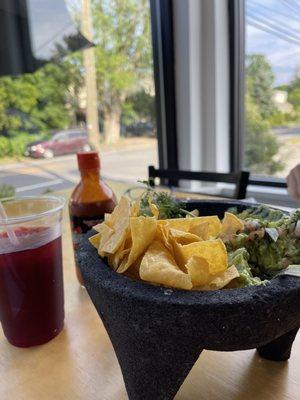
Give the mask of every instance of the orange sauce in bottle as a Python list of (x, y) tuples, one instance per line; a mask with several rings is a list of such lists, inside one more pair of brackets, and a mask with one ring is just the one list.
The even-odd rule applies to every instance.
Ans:
[[(80, 236), (88, 231), (95, 225), (103, 221), (105, 213), (111, 213), (116, 205), (117, 201), (114, 193), (110, 187), (100, 178), (100, 160), (97, 152), (83, 152), (77, 154), (78, 165), (81, 176), (81, 180), (73, 191), (69, 201), (69, 211), (71, 226), (74, 250), (77, 248)], [(75, 261), (76, 273), (79, 283), (83, 286), (83, 281), (79, 267), (75, 255)]]

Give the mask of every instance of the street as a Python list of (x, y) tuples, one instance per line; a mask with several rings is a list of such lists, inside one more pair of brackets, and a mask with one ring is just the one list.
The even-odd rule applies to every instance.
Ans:
[[(50, 160), (38, 159), (31, 159), (29, 158), (22, 162), (10, 164), (0, 164), (0, 184), (6, 184), (13, 185), (16, 189), (16, 193), (22, 195), (35, 195), (43, 193), (46, 191), (55, 191), (62, 190), (74, 187), (79, 180), (79, 174), (75, 155), (67, 155), (54, 158)], [(137, 146), (132, 149), (124, 149), (104, 151), (101, 155), (101, 176), (105, 179), (113, 181), (130, 182), (134, 184), (138, 180), (147, 179), (148, 173), (147, 171), (148, 165), (157, 165), (157, 152), (156, 143), (154, 142), (145, 146)]]
[(298, 124), (297, 126), (291, 127), (277, 127), (272, 129), (272, 130), (276, 135), (284, 137), (299, 136), (300, 134), (300, 127)]

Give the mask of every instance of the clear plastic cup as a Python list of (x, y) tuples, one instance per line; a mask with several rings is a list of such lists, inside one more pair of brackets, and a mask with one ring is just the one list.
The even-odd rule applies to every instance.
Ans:
[[(52, 339), (63, 329), (64, 319), (64, 303), (61, 236), (62, 209), (64, 205), (64, 198), (49, 196), (25, 197), (16, 199), (3, 203), (7, 218), (0, 217), (0, 319), (5, 336), (11, 344), (21, 347), (27, 347), (42, 344)], [(12, 241), (8, 234), (8, 230), (14, 231), (16, 240)]]

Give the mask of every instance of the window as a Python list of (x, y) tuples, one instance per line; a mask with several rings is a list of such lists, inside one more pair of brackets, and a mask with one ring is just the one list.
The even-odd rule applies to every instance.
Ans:
[(245, 165), (253, 174), (285, 177), (290, 169), (300, 161), (300, 0), (245, 0), (245, 55), (245, 126), (244, 159)]
[[(30, 156), (35, 157), (46, 157), (46, 153), (29, 152), (26, 147), (35, 146), (34, 142), (72, 138), (83, 138), (86, 134), (77, 130), (83, 129), (88, 132), (89, 144), (82, 147), (83, 151), (90, 147), (101, 150), (103, 158), (102, 171), (104, 176), (113, 180), (135, 182), (139, 179), (144, 180), (148, 175), (147, 167), (152, 164), (157, 165), (156, 119), (150, 11), (149, 0), (124, 0), (120, 1), (98, 0), (27, 0), (28, 8), (23, 10), (29, 48), (24, 49), (18, 22), (20, 18), (12, 12), (2, 13), (2, 5), (0, 19), (12, 17), (15, 23), (18, 42), (14, 46), (13, 38), (5, 40), (8, 54), (20, 56), (30, 50), (35, 62), (27, 67), (13, 70), (10, 64), (0, 70), (0, 158), (15, 163), (14, 157)], [(67, 156), (60, 176), (53, 174), (53, 182), (64, 181), (64, 188), (73, 186), (77, 179), (77, 171), (76, 158)], [(16, 189), (24, 194), (40, 194), (47, 186), (47, 182), (39, 182), (45, 177), (36, 165), (36, 174), (40, 176), (38, 183), (42, 188), (32, 192), (22, 180), (22, 188), (19, 190), (17, 176), (23, 170), (10, 171), (16, 178), (11, 179), (9, 183), (16, 185)], [(56, 146), (53, 150), (50, 158), (77, 151), (69, 146), (62, 149)], [(75, 32), (76, 38), (82, 40), (84, 50), (74, 52), (65, 52), (66, 48), (74, 49)], [(55, 164), (61, 162), (58, 157), (46, 162), (47, 166), (56, 171)], [(52, 59), (56, 51), (60, 51), (64, 57)], [(36, 63), (42, 67), (37, 69), (28, 67), (36, 67)], [(80, 30), (89, 41), (83, 39)], [(75, 176), (70, 178), (68, 170)], [(52, 189), (57, 189), (49, 182)], [(95, 46), (89, 47), (91, 41)]]

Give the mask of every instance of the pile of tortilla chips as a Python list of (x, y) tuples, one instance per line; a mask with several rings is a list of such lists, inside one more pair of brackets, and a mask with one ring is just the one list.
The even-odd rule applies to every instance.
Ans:
[(152, 283), (179, 289), (214, 290), (223, 288), (240, 275), (235, 266), (229, 266), (226, 247), (221, 239), (224, 235), (233, 234), (243, 229), (243, 222), (231, 213), (226, 213), (222, 223), (217, 216), (193, 217), (159, 220), (158, 216), (159, 212), (155, 204), (149, 204), (153, 216), (139, 216), (139, 204), (138, 200), (132, 206), (126, 197), (122, 197), (112, 214), (106, 214), (104, 222), (94, 227), (98, 233), (89, 238), (92, 245), (97, 248), (100, 257), (107, 257), (108, 263), (115, 271)]

